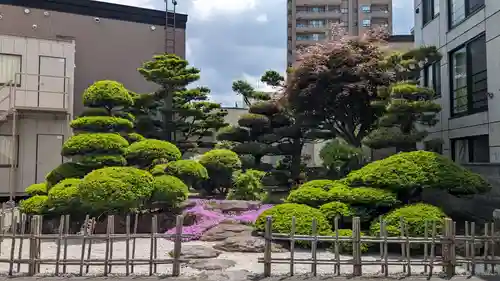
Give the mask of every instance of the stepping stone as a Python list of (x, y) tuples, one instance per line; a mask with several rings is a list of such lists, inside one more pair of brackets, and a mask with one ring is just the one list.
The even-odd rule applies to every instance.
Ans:
[[(261, 237), (247, 236), (236, 236), (234, 237), (230, 237), (215, 245), (213, 247), (218, 250), (229, 252), (241, 252), (262, 253), (264, 252), (265, 244), (265, 239)], [(280, 245), (272, 242), (271, 247), (272, 252), (286, 252), (287, 250)]]
[[(182, 258), (189, 259), (201, 259), (214, 258), (218, 257), (221, 253), (221, 251), (209, 247), (198, 245), (188, 245), (186, 246), (182, 246), (181, 251), (180, 257)], [(173, 256), (173, 250), (169, 252), (169, 256)]]
[(195, 260), (188, 262), (188, 266), (195, 269), (202, 270), (223, 270), (227, 269), (236, 265), (236, 262), (231, 260), (221, 259), (204, 259), (200, 260)]

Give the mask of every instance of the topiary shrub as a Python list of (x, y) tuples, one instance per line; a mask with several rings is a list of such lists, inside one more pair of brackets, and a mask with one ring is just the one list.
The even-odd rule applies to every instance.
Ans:
[[(432, 225), (434, 221), (436, 224), (436, 228), (438, 232), (442, 229), (444, 219), (446, 218), (446, 214), (439, 208), (434, 206), (422, 203), (415, 204), (409, 205), (394, 210), (384, 215), (382, 219), (386, 221), (386, 229), (389, 236), (401, 236), (400, 227), (400, 220), (402, 217), (404, 222), (408, 227), (409, 235), (415, 237), (423, 237), (425, 234), (425, 222), (427, 221), (428, 224), (427, 233), (430, 237), (432, 234)], [(370, 229), (371, 235), (378, 236), (380, 233), (380, 223), (378, 219), (373, 221)]]
[(50, 212), (61, 214), (68, 214), (68, 213), (81, 215), (81, 204), (79, 194), (78, 186), (82, 180), (73, 178), (69, 178), (63, 180), (51, 188), (48, 194), (48, 204), (52, 210)]
[[(335, 220), (337, 216), (341, 219), (343, 217), (348, 217), (353, 216), (354, 212), (351, 207), (347, 204), (342, 202), (334, 201), (321, 205), (319, 209), (325, 216), (331, 224), (333, 227)], [(343, 222), (340, 219), (339, 223)]]
[(167, 175), (166, 174), (165, 169), (167, 164), (156, 164), (158, 165), (154, 165), (152, 169), (150, 171), (153, 176)]
[(79, 186), (79, 195), (84, 205), (98, 212), (117, 212), (121, 213), (129, 211), (131, 209), (143, 207), (151, 196), (154, 189), (154, 178), (149, 172), (139, 169), (131, 167), (107, 167), (95, 170), (86, 175)]
[(130, 120), (122, 118), (111, 116), (88, 116), (75, 119), (70, 123), (71, 128), (76, 132), (120, 132), (124, 131), (124, 132), (132, 130), (134, 126)]
[(204, 187), (204, 191), (211, 195), (215, 190), (216, 191), (223, 194), (226, 194), (232, 183), (232, 175), (234, 171), (241, 169), (241, 161), (237, 154), (231, 150), (221, 149), (214, 149), (205, 153), (200, 157), (199, 162), (201, 164), (207, 169), (210, 179), (211, 185), (205, 184)]
[(140, 141), (142, 141), (146, 139), (145, 137), (137, 133), (130, 133), (124, 136), (124, 137), (129, 143), (130, 144)]
[(310, 206), (315, 208), (332, 201), (329, 192), (321, 188), (316, 187), (306, 187), (304, 188), (300, 188), (291, 192), (286, 199), (285, 202), (290, 203), (302, 204)]
[(100, 168), (106, 166), (125, 166), (127, 163), (126, 159), (121, 155), (83, 155), (78, 158), (79, 163), (87, 167), (92, 168)]
[(70, 156), (90, 154), (117, 154), (119, 155), (124, 153), (129, 144), (123, 137), (118, 134), (114, 133), (94, 133), (92, 134), (82, 134), (74, 135), (64, 143), (61, 154), (66, 157)]
[(44, 181), (44, 183), (41, 183), (33, 184), (29, 186), (25, 189), (25, 193), (29, 195), (30, 196), (43, 195), (47, 195), (48, 187), (47, 189), (47, 185)]
[(188, 186), (178, 178), (170, 175), (162, 175), (154, 178), (154, 190), (152, 196), (152, 201), (159, 203), (166, 206), (170, 209), (180, 207), (178, 206), (188, 198), (189, 190)]
[[(289, 234), (291, 231), (292, 217), (295, 217), (295, 234), (300, 235), (311, 235), (312, 231), (311, 224), (313, 219), (316, 219), (317, 223), (317, 234), (323, 236), (332, 235), (331, 226), (330, 224), (322, 212), (317, 209), (305, 205), (299, 204), (286, 203), (284, 204), (277, 205), (261, 213), (254, 224), (256, 230), (261, 232), (265, 231), (266, 219), (269, 215), (272, 217), (272, 233)], [(297, 241), (297, 245), (301, 245), (304, 246), (309, 244), (305, 241)]]
[(228, 194), (226, 199), (231, 200), (241, 200), (260, 201), (265, 198), (266, 193), (263, 188), (262, 179), (266, 173), (261, 171), (249, 169), (244, 172), (238, 171), (234, 173), (233, 178), (233, 186), (230, 190)]
[(101, 107), (107, 109), (111, 109), (115, 107), (124, 107), (133, 105), (134, 101), (128, 90), (124, 86), (124, 85), (118, 82), (109, 80), (103, 80), (96, 82), (87, 88), (83, 94), (83, 102), (86, 107), (94, 107), (92, 108)]
[(298, 188), (311, 188), (309, 187), (316, 188), (320, 188), (324, 190), (329, 190), (333, 188), (343, 187), (347, 187), (344, 184), (338, 181), (329, 180), (325, 179), (320, 179), (322, 180), (315, 180), (309, 181), (299, 186)]
[(25, 200), (22, 200), (19, 204), (19, 209), (21, 213), (23, 213), (31, 215), (42, 215), (46, 213), (48, 209), (48, 196), (46, 195), (36, 195), (34, 196), (29, 198)]
[(180, 159), (182, 155), (179, 149), (173, 144), (169, 142), (160, 140), (152, 139), (147, 139), (142, 141), (136, 142), (132, 144), (128, 147), (126, 151), (125, 156), (127, 160), (130, 165), (135, 165), (142, 168), (150, 167), (153, 163), (154, 160), (161, 159), (168, 161), (175, 161)]
[(176, 161), (170, 162), (165, 165), (165, 173), (176, 177), (180, 179), (189, 186), (192, 186), (201, 181), (206, 180), (209, 178), (207, 169), (201, 164), (197, 161), (193, 160), (178, 160)]
[(270, 126), (270, 122), (269, 118), (265, 115), (259, 114), (248, 113), (246, 114), (241, 115), (238, 121), (238, 125), (242, 127), (252, 128), (253, 129), (258, 128), (260, 129), (265, 128)]
[(71, 162), (67, 162), (61, 164), (49, 173), (46, 177), (47, 186), (49, 189), (61, 181), (68, 178), (83, 178), (86, 174), (92, 170), (92, 169), (83, 165), (77, 163)]
[[(339, 253), (341, 254), (345, 254), (352, 255), (353, 251), (353, 249), (352, 242), (344, 241), (339, 241), (338, 245)], [(338, 236), (341, 237), (352, 237), (352, 230), (350, 229), (338, 229)], [(364, 253), (368, 251), (369, 249), (369, 244), (367, 243), (361, 243), (360, 246), (361, 252)], [(334, 251), (335, 247), (335, 243), (331, 246), (331, 250)], [(360, 232), (361, 236), (365, 236), (365, 232)], [(336, 236), (337, 234), (334, 230), (332, 236)]]
[(432, 188), (445, 190), (454, 195), (465, 195), (488, 192), (491, 187), (481, 176), (470, 171), (455, 163), (451, 160), (441, 155), (432, 152), (424, 151), (415, 151), (400, 153), (371, 163), (358, 170), (352, 172), (342, 181), (351, 186), (367, 186), (396, 191), (405, 202), (419, 196), (423, 188)]

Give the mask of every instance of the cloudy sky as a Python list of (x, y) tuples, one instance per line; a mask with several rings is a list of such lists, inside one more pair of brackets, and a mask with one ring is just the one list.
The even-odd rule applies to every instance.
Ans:
[[(188, 13), (187, 38), (187, 58), (192, 65), (201, 69), (201, 79), (198, 84), (210, 87), (212, 91), (212, 99), (227, 106), (233, 106), (241, 101), (241, 97), (236, 96), (231, 90), (232, 81), (239, 79), (244, 79), (259, 87), (258, 82), (260, 76), (265, 70), (272, 69), (284, 72), (286, 65), (286, 0), (178, 0), (177, 12)], [(393, 0), (394, 34), (409, 34), (409, 30), (413, 25), (413, 0)], [(104, 1), (149, 8), (164, 9), (164, 0), (100, 0)]]

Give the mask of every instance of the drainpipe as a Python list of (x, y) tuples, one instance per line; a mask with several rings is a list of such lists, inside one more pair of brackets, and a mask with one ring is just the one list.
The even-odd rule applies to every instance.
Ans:
[(15, 205), (14, 202), (15, 193), (16, 189), (16, 180), (15, 171), (17, 163), (17, 137), (16, 133), (17, 129), (17, 112), (14, 108), (13, 112), (12, 123), (12, 137), (13, 143), (11, 146), (11, 164), (9, 172), (10, 184), (10, 190), (9, 203), (13, 206)]

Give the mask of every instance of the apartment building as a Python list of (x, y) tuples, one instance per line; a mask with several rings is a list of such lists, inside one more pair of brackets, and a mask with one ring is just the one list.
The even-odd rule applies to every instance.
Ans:
[(72, 134), (68, 122), (83, 111), (82, 92), (93, 82), (106, 79), (120, 81), (130, 90), (140, 93), (154, 91), (157, 86), (146, 81), (136, 70), (139, 66), (154, 55), (167, 51), (176, 53), (181, 56), (185, 56), (185, 32), (187, 15), (176, 14), (175, 29), (171, 12), (167, 22), (166, 12), (88, 0), (2, 0), (0, 4), (0, 179), (0, 197), (22, 195), (25, 188), (34, 183), (43, 182), (46, 174), (64, 161), (60, 154), (63, 142)]
[(500, 47), (500, 0), (415, 0), (414, 4), (415, 12), (415, 26), (414, 30), (416, 45), (436, 45), (442, 55), (441, 60), (423, 71), (423, 82), (426, 86), (434, 88), (438, 96), (437, 100), (441, 105), (440, 122), (434, 127), (430, 129), (430, 138), (439, 138), (443, 139), (442, 153), (461, 163), (500, 163), (500, 111), (497, 107), (500, 103), (500, 80), (496, 78), (500, 70), (500, 55), (498, 51)]
[(298, 48), (309, 45), (328, 38), (331, 24), (334, 23), (345, 29), (346, 33), (353, 35), (358, 35), (363, 34), (369, 29), (375, 27), (381, 27), (386, 28), (392, 34), (392, 0), (288, 0), (287, 15), (287, 43), (288, 49), (287, 60), (289, 67), (295, 60), (295, 53)]

